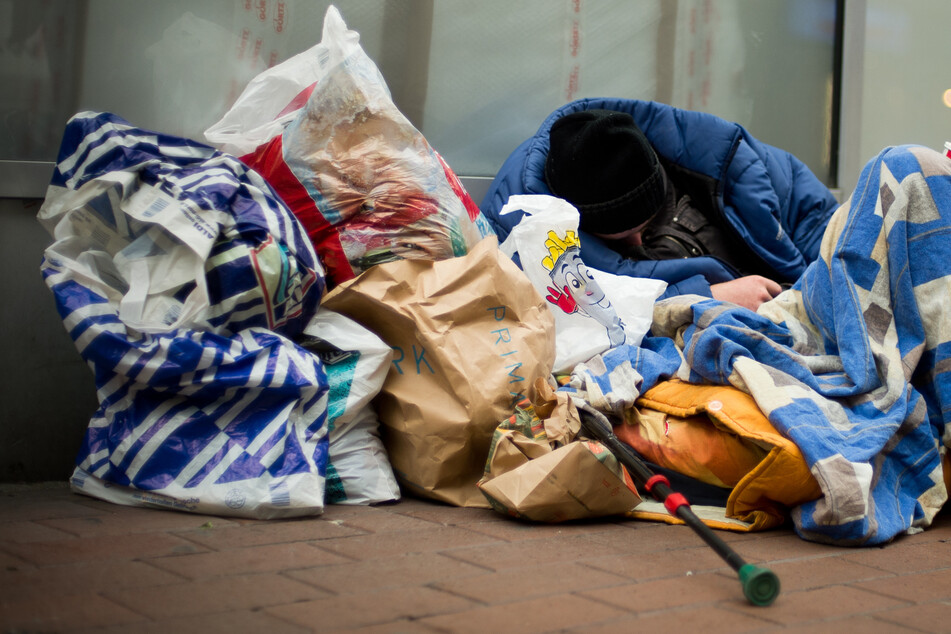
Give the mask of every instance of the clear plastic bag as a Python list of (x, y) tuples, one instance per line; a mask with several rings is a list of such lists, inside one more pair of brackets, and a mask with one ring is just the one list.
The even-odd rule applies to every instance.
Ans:
[(328, 54), (327, 68), (303, 107), (283, 132), (241, 159), (267, 179), (303, 224), (325, 266), (330, 286), (350, 279), (378, 263), (402, 259), (443, 259), (463, 255), (484, 237), (494, 232), (451, 169), (407, 118), (398, 110), (376, 65), (359, 46), (353, 47), (354, 31), (349, 31), (333, 6), (326, 13), (322, 43)]
[(331, 67), (356, 54), (362, 53), (357, 32), (346, 29), (338, 10), (331, 5), (327, 10), (321, 42), (310, 48), (262, 72), (251, 80), (225, 115), (203, 133), (206, 140), (225, 152), (240, 156), (249, 153), (281, 133), (288, 124), (294, 120), (318, 82), (322, 81)]

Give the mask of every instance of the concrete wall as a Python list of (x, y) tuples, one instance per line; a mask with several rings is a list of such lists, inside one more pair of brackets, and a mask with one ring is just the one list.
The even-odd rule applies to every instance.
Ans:
[(82, 361), (56, 312), (52, 293), (47, 288), (40, 274), (40, 263), (43, 251), (51, 239), (36, 219), (40, 200), (0, 199), (0, 269), (2, 273), (3, 308), (0, 312), (0, 331), (4, 340), (0, 350), (0, 481), (34, 481), (68, 478), (86, 425), (97, 404), (92, 373)]

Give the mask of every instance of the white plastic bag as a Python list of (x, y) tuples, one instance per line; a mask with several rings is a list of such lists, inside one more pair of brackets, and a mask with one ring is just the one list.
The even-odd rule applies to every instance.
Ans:
[[(40, 213), (40, 219), (58, 240), (48, 250), (88, 286), (117, 305), (119, 318), (128, 326), (142, 332), (165, 332), (192, 325), (206, 317), (210, 304), (204, 266), (213, 245), (220, 235), (234, 230), (234, 217), (212, 209), (199, 209), (187, 199), (177, 199), (156, 186), (140, 182), (137, 172), (116, 170), (77, 190), (62, 189), (49, 196)], [(119, 191), (116, 213), (107, 215), (115, 224), (102, 220), (95, 202), (111, 191)], [(194, 285), (183, 299), (175, 291), (190, 284)]]
[(579, 215), (577, 209), (563, 199), (544, 195), (514, 195), (500, 211), (500, 215), (522, 210), (525, 214), (500, 247), (510, 258), (518, 252), (522, 268), (540, 294), (546, 299), (555, 319), (556, 341), (556, 355), (553, 372), (570, 372), (575, 365), (618, 345), (639, 345), (651, 324), (654, 302), (666, 288), (666, 283), (659, 280), (616, 275), (587, 267), (580, 258)]
[(338, 10), (332, 4), (327, 10), (321, 42), (312, 47), (257, 75), (247, 86), (226, 114), (204, 132), (206, 140), (225, 152), (240, 156), (249, 153), (283, 131), (306, 103), (317, 82), (325, 77), (328, 69), (355, 53), (362, 52), (358, 32), (347, 30)]
[(319, 356), (327, 374), (330, 389), (328, 400), (329, 458), (327, 467), (326, 502), (341, 504), (371, 504), (400, 500), (400, 491), (380, 435), (380, 422), (370, 402), (382, 388), (394, 351), (376, 335), (352, 319), (322, 307), (305, 328), (302, 345)]

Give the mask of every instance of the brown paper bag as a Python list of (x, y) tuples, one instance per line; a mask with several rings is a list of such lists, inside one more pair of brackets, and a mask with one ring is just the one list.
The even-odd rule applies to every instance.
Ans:
[(489, 506), (475, 485), (483, 472), (492, 435), (499, 423), (510, 416), (517, 402), (536, 378), (549, 376), (554, 358), (554, 325), (551, 312), (522, 271), (499, 250), (495, 237), (485, 238), (465, 256), (440, 261), (406, 260), (381, 264), (338, 286), (324, 300), (323, 305), (351, 318), (377, 334), (394, 349), (394, 357), (382, 389), (374, 402), (382, 425), (382, 435), (396, 476), (407, 492), (461, 506)]
[(632, 482), (625, 484), (626, 473), (611, 453), (599, 443), (592, 441), (576, 441), (557, 448), (537, 458), (525, 461), (521, 466), (479, 483), (481, 490), (491, 500), (493, 508), (509, 515), (534, 521), (552, 523), (578, 519), (594, 518), (628, 513), (641, 502)]
[(529, 398), (523, 399), (509, 419), (500, 424), (494, 433), (484, 475), (478, 484), (494, 509), (512, 516), (539, 522), (552, 522), (626, 514), (640, 503), (641, 499), (628, 473), (612, 454), (598, 442), (576, 439), (581, 424), (577, 410), (566, 394), (554, 391), (543, 379), (535, 381)]

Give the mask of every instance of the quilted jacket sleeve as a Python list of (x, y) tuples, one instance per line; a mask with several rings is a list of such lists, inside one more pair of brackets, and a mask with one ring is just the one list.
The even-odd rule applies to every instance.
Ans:
[(711, 297), (710, 285), (735, 279), (735, 272), (729, 269), (717, 259), (706, 257), (670, 260), (635, 260), (624, 257), (609, 247), (595, 236), (581, 232), (581, 256), (585, 264), (596, 269), (626, 276), (656, 279), (666, 281), (668, 286), (661, 298), (687, 294), (694, 294)]
[(723, 178), (723, 212), (750, 247), (785, 281), (794, 281), (817, 255), (822, 236), (829, 219), (837, 207), (837, 202), (827, 187), (798, 159), (790, 153), (757, 140), (741, 127), (741, 137)]
[(516, 195), (541, 192), (528, 192), (522, 182), (521, 173), (524, 168), (531, 138), (519, 145), (506, 160), (495, 177), (480, 205), (481, 212), (495, 230), (500, 244), (503, 242), (511, 230), (522, 219), (522, 212), (516, 212), (500, 217), (499, 212), (506, 203), (511, 195)]

